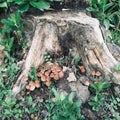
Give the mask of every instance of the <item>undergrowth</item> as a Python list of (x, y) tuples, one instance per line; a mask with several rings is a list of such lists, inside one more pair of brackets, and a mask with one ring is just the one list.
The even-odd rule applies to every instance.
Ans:
[[(21, 18), (21, 15), (25, 12), (32, 8), (37, 9), (43, 11), (50, 8), (50, 4), (55, 1), (63, 1), (61, 0), (37, 0), (39, 1), (33, 0), (1, 0), (0, 3), (0, 11), (4, 12), (5, 14), (15, 6), (16, 12), (8, 15), (9, 17), (1, 20), (0, 27), (0, 43), (4, 48), (4, 58), (5, 56), (4, 62), (0, 67), (0, 118), (3, 120), (25, 119), (33, 113), (38, 112), (42, 104), (34, 102), (33, 98), (29, 95), (30, 96), (26, 95), (25, 98), (19, 100), (13, 97), (11, 90), (16, 79), (19, 71), (20, 71), (20, 67), (16, 63), (21, 59), (23, 55), (22, 51), (26, 49), (26, 38), (24, 38), (23, 32), (24, 26), (23, 28), (24, 22)], [(62, 93), (60, 94), (56, 89), (52, 89), (53, 95), (54, 95), (54, 99), (52, 99), (46, 100), (45, 104), (47, 111), (46, 119), (51, 120), (84, 120), (85, 118), (86, 117), (81, 114), (81, 108), (82, 104), (81, 100), (76, 100), (75, 98), (75, 94), (73, 93), (68, 94), (70, 95), (65, 95)], [(108, 40), (109, 39), (119, 45), (120, 45), (120, 0), (111, 1), (107, 0), (89, 0), (90, 6), (87, 10), (92, 12), (93, 15), (98, 18), (105, 27), (107, 31), (110, 31), (111, 35), (108, 36)], [(103, 91), (104, 89), (109, 87), (110, 85), (111, 84), (101, 83), (101, 82), (97, 84), (91, 84), (91, 86), (94, 90), (94, 94), (90, 99), (89, 103), (92, 108), (92, 110), (98, 112), (100, 107), (106, 105), (111, 113), (112, 114), (112, 118), (108, 116), (104, 116), (104, 120), (113, 120), (120, 119), (119, 111), (120, 103), (120, 97), (118, 96), (111, 95), (111, 99), (105, 99), (110, 102), (108, 102), (102, 101), (104, 100)], [(30, 73), (29, 74), (30, 79), (34, 81), (34, 80), (38, 79), (36, 74), (36, 70), (33, 66)], [(52, 60), (51, 56), (46, 54), (44, 57), (45, 57), (45, 61), (52, 61)], [(119, 66), (116, 66), (116, 71), (119, 71)], [(63, 58), (58, 62), (62, 64), (63, 60)], [(80, 58), (77, 58), (76, 65)]]

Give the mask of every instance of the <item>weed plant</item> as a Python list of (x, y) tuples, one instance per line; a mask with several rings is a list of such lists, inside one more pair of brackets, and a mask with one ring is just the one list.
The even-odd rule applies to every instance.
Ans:
[(119, 45), (120, 45), (120, 38), (119, 40), (120, 36), (120, 0), (88, 0), (90, 4), (90, 5), (91, 6), (86, 9), (91, 12), (94, 16), (98, 18), (104, 26), (105, 26), (106, 30), (110, 30), (111, 31), (111, 35), (110, 36), (112, 37), (111, 40), (112, 41)]
[(75, 95), (73, 92), (66, 96), (62, 93), (60, 95), (60, 93), (55, 90), (57, 89), (52, 88), (53, 94), (54, 92), (54, 98), (55, 96), (54, 100), (47, 100), (46, 103), (46, 107), (48, 111), (47, 120), (84, 120), (84, 116), (79, 112), (81, 112), (80, 108), (82, 104), (82, 101), (80, 100), (74, 101)]

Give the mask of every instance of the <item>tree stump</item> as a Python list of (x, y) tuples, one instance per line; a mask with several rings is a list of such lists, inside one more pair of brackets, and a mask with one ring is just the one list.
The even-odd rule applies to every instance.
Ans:
[[(34, 21), (36, 22), (35, 26), (35, 30), (33, 36), (32, 43), (22, 69), (22, 72), (18, 78), (13, 88), (13, 94), (16, 96), (25, 86), (28, 79), (28, 74), (30, 70), (31, 66), (33, 66), (36, 68), (41, 64), (44, 62), (43, 56), (45, 51), (52, 51), (56, 53), (62, 50), (61, 44), (60, 43), (64, 44), (68, 41), (68, 44), (65, 44), (66, 45), (70, 46), (69, 45), (69, 43), (73, 43), (75, 44), (79, 53), (82, 58), (82, 59), (87, 71), (87, 74), (90, 74), (90, 71), (95, 67), (97, 67), (101, 69), (105, 75), (105, 76), (112, 76), (112, 78), (110, 77), (109, 79), (113, 80), (114, 83), (119, 84), (120, 84), (120, 73), (115, 72), (114, 67), (118, 62), (113, 56), (110, 52), (105, 42), (104, 41), (103, 31), (101, 29), (99, 21), (97, 19), (89, 17), (84, 13), (80, 12), (62, 11), (63, 12), (53, 13), (47, 13), (41, 16), (33, 17)], [(105, 80), (107, 80), (107, 77), (106, 78)]]

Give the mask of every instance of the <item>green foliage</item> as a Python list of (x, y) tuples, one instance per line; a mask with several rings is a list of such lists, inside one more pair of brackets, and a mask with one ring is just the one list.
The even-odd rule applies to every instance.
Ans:
[[(88, 0), (90, 4), (90, 5), (91, 6), (86, 9), (91, 12), (98, 17), (98, 19), (102, 22), (106, 29), (106, 30), (110, 30), (115, 32), (112, 32), (112, 40), (116, 39), (118, 40), (115, 40), (115, 44), (116, 43), (120, 45), (119, 42), (120, 44), (120, 38), (119, 40), (120, 36), (120, 0), (108, 1), (110, 0)], [(117, 38), (115, 36), (116, 32), (117, 34)]]
[(14, 0), (1, 0), (0, 3), (0, 9), (2, 9), (6, 11), (7, 11), (10, 5), (13, 1)]
[(1, 22), (5, 27), (1, 29), (1, 32), (4, 34), (10, 35), (10, 33), (13, 33), (17, 36), (21, 36), (21, 32), (23, 27), (23, 22), (21, 22), (20, 17), (20, 13), (18, 12), (15, 13), (17, 14), (11, 14), (9, 18), (6, 19), (2, 19)]
[(111, 86), (111, 84), (109, 83), (99, 82), (96, 84), (90, 84), (90, 86), (93, 90), (94, 93), (95, 91), (95, 95), (90, 98), (90, 100), (89, 105), (92, 106), (92, 110), (99, 112), (97, 111), (99, 111), (99, 107), (103, 105), (104, 103), (104, 97), (101, 92), (105, 89)]
[[(5, 51), (7, 51), (10, 55), (10, 52), (14, 51), (20, 47), (17, 45), (21, 44), (19, 43), (22, 38), (22, 34), (23, 22), (21, 22), (20, 17), (20, 13), (17, 12), (16, 14), (11, 14), (9, 18), (5, 19), (2, 19), (1, 22), (4, 26), (4, 28), (1, 28), (0, 31), (4, 36), (4, 39), (2, 40), (0, 40), (0, 44), (4, 46), (5, 47)], [(20, 41), (17, 41), (18, 40)], [(17, 43), (19, 44), (16, 44)]]
[(50, 101), (52, 100), (47, 101), (47, 102), (46, 106), (48, 110), (48, 114), (47, 119), (50, 120), (84, 120), (84, 116), (80, 114), (80, 109), (82, 102), (81, 100), (76, 100), (78, 101), (74, 102), (75, 94), (73, 92), (66, 96), (62, 93), (60, 94), (53, 88), (52, 87), (53, 94), (54, 92), (55, 100), (56, 101)]
[(50, 2), (57, 1), (63, 1), (61, 0), (13, 0), (17, 5), (18, 3), (19, 8), (18, 6), (19, 11), (23, 13), (24, 12), (28, 11), (30, 7), (32, 7), (40, 10), (43, 11), (50, 8)]
[(29, 73), (29, 76), (31, 80), (38, 80), (36, 68), (35, 70), (35, 67), (31, 67), (31, 69)]
[(120, 63), (119, 63), (115, 65), (114, 68), (117, 72), (120, 72)]
[(46, 53), (45, 52), (44, 58), (45, 62), (49, 62), (47, 61), (52, 62), (52, 56)]

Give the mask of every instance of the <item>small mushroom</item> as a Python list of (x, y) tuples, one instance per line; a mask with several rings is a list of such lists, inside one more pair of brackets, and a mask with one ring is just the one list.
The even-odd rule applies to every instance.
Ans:
[(55, 74), (53, 78), (56, 80), (59, 80), (59, 75), (57, 74), (59, 73)]
[(58, 73), (59, 77), (59, 78), (63, 78), (64, 74), (64, 73), (65, 72), (61, 71)]
[(52, 70), (48, 70), (45, 72), (45, 76), (49, 76), (51, 71)]
[(58, 66), (56, 66), (56, 71), (58, 72), (62, 71), (62, 68)]
[(35, 80), (35, 86), (36, 88), (40, 88), (41, 84), (40, 86), (40, 81), (39, 80)]
[(41, 77), (43, 74), (40, 72), (38, 72), (37, 75), (39, 77)]
[(93, 76), (97, 75), (95, 74), (97, 73), (93, 70), (91, 74)]
[(25, 87), (31, 91), (34, 91), (35, 87), (35, 83), (32, 81), (28, 84), (29, 85)]
[(44, 75), (41, 76), (41, 81), (46, 81), (46, 76)]
[(101, 72), (97, 71), (96, 74), (96, 76), (99, 76), (97, 77), (101, 76)]
[(46, 81), (50, 81), (51, 80), (50, 76), (46, 76)]
[(80, 66), (79, 68), (80, 68), (81, 73), (85, 73), (85, 71), (86, 71), (84, 66)]
[(42, 68), (40, 72), (43, 74), (45, 73), (45, 69)]
[(51, 81), (46, 81), (45, 84), (46, 86), (50, 86), (51, 85)]
[(50, 76), (52, 79), (54, 77), (54, 73), (51, 73)]

